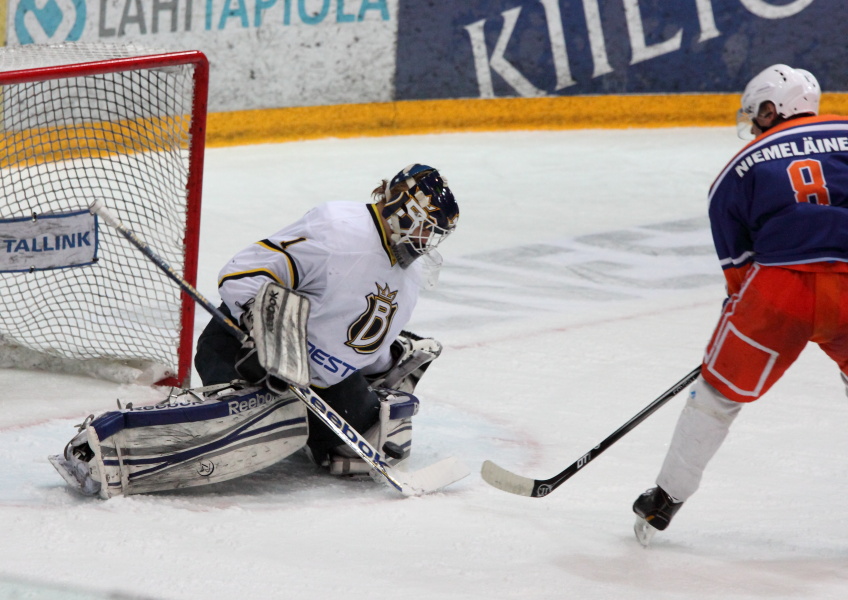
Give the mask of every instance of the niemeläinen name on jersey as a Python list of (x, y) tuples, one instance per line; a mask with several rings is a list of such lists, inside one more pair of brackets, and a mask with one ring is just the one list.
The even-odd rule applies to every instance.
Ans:
[(743, 177), (753, 164), (771, 160), (795, 157), (799, 157), (838, 151), (848, 151), (848, 137), (836, 137), (817, 139), (806, 136), (803, 140), (803, 150), (799, 149), (797, 142), (793, 141), (773, 144), (751, 153), (745, 158), (741, 159), (739, 163), (735, 168), (736, 173), (739, 177)]

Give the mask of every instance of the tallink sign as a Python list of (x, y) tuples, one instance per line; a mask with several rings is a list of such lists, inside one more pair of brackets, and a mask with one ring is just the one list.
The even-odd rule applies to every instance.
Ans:
[(397, 99), (492, 97), (625, 93), (740, 92), (751, 77), (771, 64), (782, 62), (813, 71), (826, 91), (848, 91), (848, 46), (844, 42), (843, 24), (848, 20), (848, 4), (842, 0), (481, 0), (469, 3), (407, 2), (400, 3), (396, 84)]

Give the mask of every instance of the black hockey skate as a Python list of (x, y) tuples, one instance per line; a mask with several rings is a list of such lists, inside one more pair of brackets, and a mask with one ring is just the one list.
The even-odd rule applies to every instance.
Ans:
[(637, 517), (634, 527), (634, 531), (638, 540), (642, 545), (647, 547), (656, 531), (661, 531), (666, 529), (674, 516), (682, 506), (684, 502), (677, 502), (659, 486), (647, 490), (637, 498), (633, 505), (633, 510)]

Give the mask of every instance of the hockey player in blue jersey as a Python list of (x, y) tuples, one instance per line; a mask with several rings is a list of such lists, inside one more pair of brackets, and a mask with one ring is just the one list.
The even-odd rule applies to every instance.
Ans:
[(717, 178), (709, 191), (709, 215), (715, 248), (726, 279), (728, 295), (719, 321), (706, 349), (701, 371), (675, 429), (655, 486), (638, 497), (632, 508), (637, 516), (635, 529), (638, 540), (646, 546), (656, 531), (665, 529), (681, 506), (698, 489), (705, 467), (723, 442), (731, 424), (744, 404), (756, 400), (769, 390), (811, 340), (836, 362), (844, 380), (848, 381), (848, 129), (848, 117), (819, 116), (820, 87), (812, 73), (780, 64), (765, 69), (747, 84), (738, 117), (741, 133), (750, 133), (756, 138), (734, 157)]

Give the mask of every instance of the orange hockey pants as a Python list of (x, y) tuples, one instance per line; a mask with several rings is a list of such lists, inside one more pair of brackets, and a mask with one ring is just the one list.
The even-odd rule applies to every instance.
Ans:
[(842, 264), (830, 269), (826, 264), (817, 264), (812, 271), (755, 264), (749, 271), (739, 292), (728, 299), (705, 354), (702, 371), (704, 379), (726, 397), (739, 402), (750, 402), (760, 397), (776, 382), (796, 359), (809, 341), (817, 343), (837, 364), (844, 377), (848, 377), (848, 276)]

